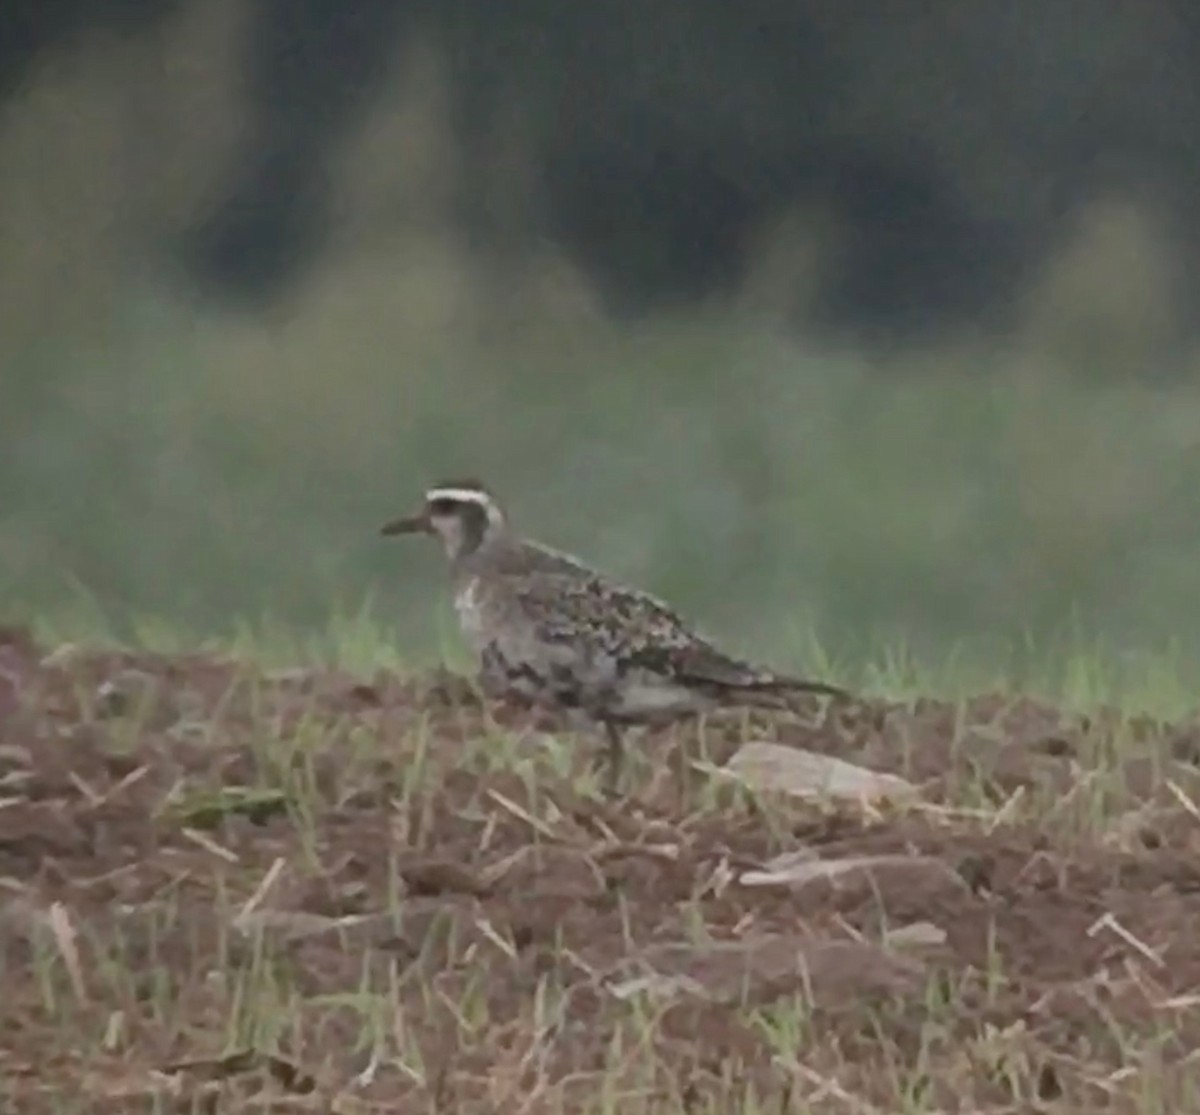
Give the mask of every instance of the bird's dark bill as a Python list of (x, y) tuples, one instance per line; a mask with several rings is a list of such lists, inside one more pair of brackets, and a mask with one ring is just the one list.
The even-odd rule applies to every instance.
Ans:
[(383, 535), (396, 535), (412, 533), (424, 533), (430, 531), (430, 523), (427, 515), (422, 514), (395, 519), (385, 524), (379, 532)]

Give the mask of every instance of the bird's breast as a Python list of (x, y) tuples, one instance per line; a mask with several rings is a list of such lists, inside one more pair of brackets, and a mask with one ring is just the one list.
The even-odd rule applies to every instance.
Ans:
[(467, 642), (478, 652), (487, 641), (486, 618), (479, 577), (470, 577), (455, 592), (454, 603), (461, 631)]

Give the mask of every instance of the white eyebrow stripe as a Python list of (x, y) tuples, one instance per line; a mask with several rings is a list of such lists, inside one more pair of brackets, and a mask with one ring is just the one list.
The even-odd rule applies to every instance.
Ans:
[(435, 488), (426, 492), (426, 501), (430, 502), (440, 499), (446, 499), (458, 502), (472, 502), (487, 507), (491, 507), (494, 501), (485, 493), (474, 489), (458, 488)]

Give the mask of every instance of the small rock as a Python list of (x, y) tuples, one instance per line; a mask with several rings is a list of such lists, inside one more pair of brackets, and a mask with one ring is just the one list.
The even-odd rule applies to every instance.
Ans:
[(40, 662), (41, 667), (49, 669), (54, 668), (66, 668), (79, 659), (83, 654), (83, 648), (76, 643), (64, 642), (45, 655)]
[(766, 934), (741, 940), (706, 943), (678, 942), (653, 946), (617, 965), (607, 989), (618, 998), (629, 998), (641, 992), (660, 998), (699, 997), (713, 1002), (732, 1003), (748, 999), (766, 1000), (802, 987), (818, 1003), (835, 1004), (863, 994), (890, 994), (918, 989), (925, 966), (918, 959), (894, 954), (870, 942), (816, 939), (783, 934)]
[(32, 751), (28, 748), (18, 744), (0, 744), (0, 768), (12, 769), (17, 768), (28, 768), (33, 766), (34, 758)]
[(236, 916), (231, 924), (242, 933), (251, 934), (259, 932), (273, 936), (285, 943), (356, 929), (362, 934), (363, 929), (385, 928), (390, 929), (390, 922), (387, 915), (349, 915), (341, 917), (331, 917), (298, 910), (289, 911), (267, 909)]
[(868, 874), (873, 876), (918, 873), (938, 876), (952, 882), (957, 888), (966, 888), (962, 878), (942, 861), (928, 856), (896, 854), (857, 856), (829, 860), (813, 858), (798, 860), (793, 855), (792, 860), (781, 864), (778, 860), (769, 861), (762, 869), (744, 872), (739, 879), (740, 885), (752, 887), (785, 886), (797, 891), (818, 880), (834, 881), (855, 874)]
[(131, 668), (123, 670), (100, 684), (96, 691), (96, 715), (102, 718), (113, 718), (126, 716), (141, 709), (148, 700), (153, 698), (157, 683), (153, 676), (143, 671)]
[(889, 948), (912, 949), (939, 948), (947, 943), (948, 936), (946, 931), (936, 924), (926, 921), (922, 921), (884, 931), (884, 942)]
[(764, 741), (753, 741), (743, 745), (721, 770), (728, 775), (738, 778), (755, 789), (779, 791), (806, 798), (834, 798), (857, 801), (911, 799), (917, 795), (917, 787), (899, 776), (870, 770), (827, 755)]

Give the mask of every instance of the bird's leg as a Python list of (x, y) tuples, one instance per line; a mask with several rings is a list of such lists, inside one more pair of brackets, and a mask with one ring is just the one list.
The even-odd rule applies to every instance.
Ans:
[(606, 788), (610, 794), (614, 795), (618, 792), (624, 757), (624, 749), (622, 733), (618, 727), (610, 720), (604, 720), (604, 727), (608, 743), (607, 758), (608, 764)]

